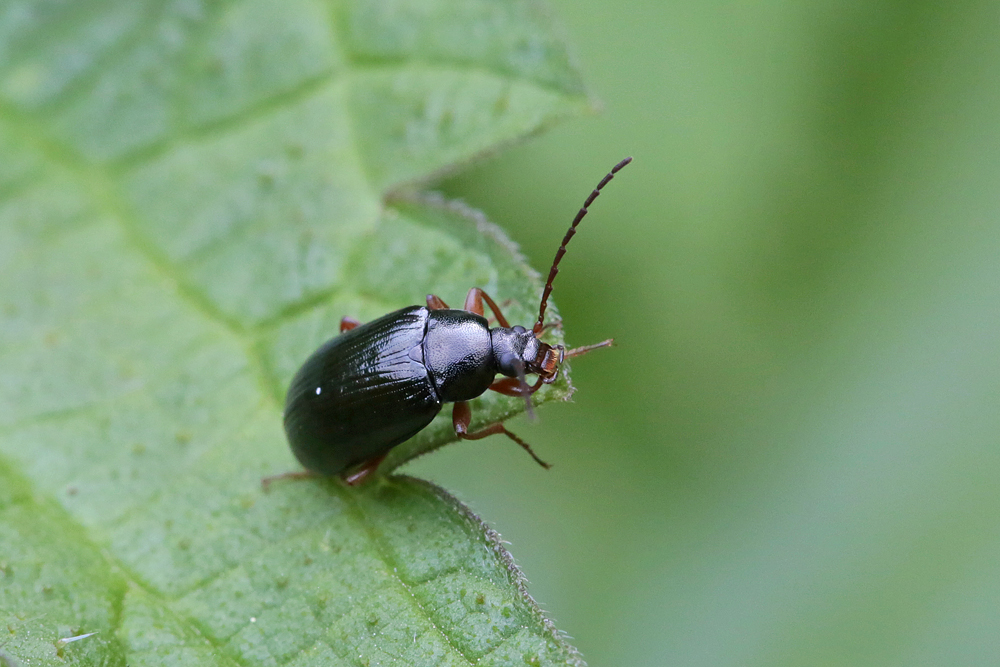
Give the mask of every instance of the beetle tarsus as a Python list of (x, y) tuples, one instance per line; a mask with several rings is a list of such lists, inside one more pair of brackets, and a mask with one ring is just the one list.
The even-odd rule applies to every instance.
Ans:
[(467, 402), (461, 401), (455, 403), (453, 411), (453, 424), (456, 434), (460, 439), (469, 440), (476, 440), (502, 433), (518, 444), (540, 465), (547, 470), (553, 466), (538, 457), (527, 443), (510, 431), (500, 422), (493, 423), (473, 433), (468, 433), (468, 427), (471, 421), (471, 410)]
[(296, 480), (311, 479), (321, 477), (317, 473), (307, 470), (302, 471), (292, 471), (276, 475), (269, 476), (261, 478), (261, 484), (262, 488), (265, 492), (269, 491), (271, 484), (277, 481), (288, 480)]

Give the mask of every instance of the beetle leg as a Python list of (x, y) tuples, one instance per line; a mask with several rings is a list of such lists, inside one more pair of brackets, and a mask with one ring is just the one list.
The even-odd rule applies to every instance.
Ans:
[(497, 422), (489, 425), (473, 433), (468, 433), (468, 428), (471, 421), (471, 410), (467, 402), (459, 401), (454, 404), (453, 415), (453, 426), (458, 437), (467, 440), (478, 440), (496, 434), (504, 434), (521, 446), (540, 465), (548, 470), (552, 466), (540, 459), (533, 451), (529, 445), (504, 427), (503, 423)]
[(344, 473), (342, 477), (345, 483), (350, 486), (358, 486), (371, 475), (375, 472), (378, 467), (386, 457), (387, 454), (383, 454), (365, 461), (361, 466), (350, 473)]
[[(488, 324), (491, 328), (497, 324), (497, 319), (495, 315), (493, 315), (488, 318)], [(502, 308), (506, 308), (513, 303), (513, 299), (508, 299), (499, 305)]]
[(340, 333), (343, 333), (359, 326), (360, 326), (361, 322), (353, 317), (346, 316), (341, 319), (340, 326)]
[[(522, 397), (523, 393), (520, 381), (516, 378), (503, 378), (492, 383), (489, 387), (489, 389), (508, 396), (517, 397)], [(541, 377), (533, 385), (529, 387), (529, 395), (534, 393), (544, 384)]]
[(522, 391), (521, 384), (517, 378), (503, 378), (492, 383), (489, 387), (489, 389), (507, 396), (518, 397), (522, 397)]
[(275, 482), (281, 480), (297, 480), (318, 478), (321, 476), (316, 473), (308, 470), (302, 471), (294, 471), (265, 477), (261, 479), (261, 484), (262, 488), (265, 492), (269, 491), (270, 485)]
[(495, 315), (498, 323), (505, 328), (510, 328), (510, 325), (502, 313), (499, 307), (487, 293), (477, 287), (474, 287), (469, 290), (464, 306), (465, 310), (484, 317), (484, 310), (483, 301), (484, 299)]
[(437, 296), (429, 293), (426, 297), (427, 306), (429, 310), (448, 309), (449, 307), (444, 301)]

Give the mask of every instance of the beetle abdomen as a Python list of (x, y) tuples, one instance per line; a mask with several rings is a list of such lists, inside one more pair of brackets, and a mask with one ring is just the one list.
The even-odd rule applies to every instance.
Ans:
[(308, 359), (293, 379), (286, 398), (284, 425), (294, 454), (306, 468), (324, 475), (334, 475), (381, 454), (411, 437), (428, 424), (441, 409), (441, 402), (428, 376), (423, 360), (422, 346), (429, 312), (425, 307), (413, 306), (394, 312), (345, 332), (327, 342)]

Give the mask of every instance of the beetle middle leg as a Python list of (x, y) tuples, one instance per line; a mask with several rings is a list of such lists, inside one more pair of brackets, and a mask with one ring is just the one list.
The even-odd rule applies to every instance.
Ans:
[(340, 333), (344, 333), (361, 325), (360, 321), (350, 316), (346, 316), (341, 319), (340, 326)]
[(551, 465), (540, 459), (526, 442), (505, 428), (503, 424), (498, 422), (489, 425), (473, 433), (468, 433), (468, 428), (471, 421), (471, 410), (467, 401), (459, 401), (454, 404), (453, 415), (453, 426), (458, 437), (467, 440), (478, 440), (496, 434), (504, 434), (522, 447), (540, 465), (544, 468), (549, 469)]

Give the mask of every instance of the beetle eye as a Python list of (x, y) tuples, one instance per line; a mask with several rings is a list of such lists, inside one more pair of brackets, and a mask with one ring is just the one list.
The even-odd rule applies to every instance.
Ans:
[(511, 329), (515, 332), (519, 334), (522, 334), (526, 332), (526, 330), (523, 326), (517, 325), (516, 325)]
[(517, 355), (512, 352), (506, 352), (499, 357), (498, 364), (501, 373), (510, 377), (514, 377), (517, 373), (515, 366), (517, 359)]
[(517, 357), (511, 352), (507, 352), (500, 356), (499, 362), (500, 366), (506, 369), (512, 367), (514, 360)]

